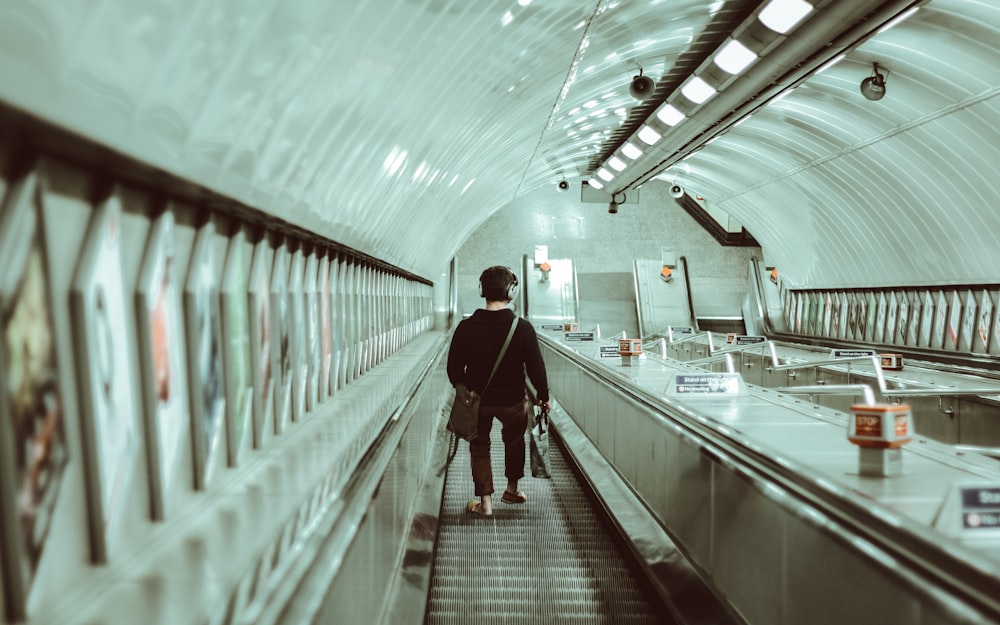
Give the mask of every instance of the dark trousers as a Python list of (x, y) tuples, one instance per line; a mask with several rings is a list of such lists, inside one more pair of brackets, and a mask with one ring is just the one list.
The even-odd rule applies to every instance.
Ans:
[(527, 429), (529, 404), (526, 400), (507, 406), (480, 406), (477, 437), (470, 442), (471, 465), (476, 496), (491, 495), (494, 491), (493, 477), (490, 453), (491, 442), (490, 437), (494, 416), (502, 423), (502, 439), (504, 443), (505, 476), (512, 481), (521, 479), (524, 475), (524, 468), (526, 456), (525, 443), (525, 433)]

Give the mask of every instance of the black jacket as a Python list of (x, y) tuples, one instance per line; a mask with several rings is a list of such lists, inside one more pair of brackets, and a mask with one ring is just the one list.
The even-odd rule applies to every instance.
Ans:
[[(458, 324), (453, 336), (448, 356), (447, 372), (452, 385), (462, 383), (480, 393), (487, 380), (515, 316), (512, 310), (506, 309), (495, 311), (480, 309)], [(519, 319), (513, 338), (482, 400), (482, 405), (507, 406), (521, 401), (525, 396), (525, 373), (527, 373), (540, 401), (548, 401), (549, 395), (546, 373), (534, 328), (527, 320)]]

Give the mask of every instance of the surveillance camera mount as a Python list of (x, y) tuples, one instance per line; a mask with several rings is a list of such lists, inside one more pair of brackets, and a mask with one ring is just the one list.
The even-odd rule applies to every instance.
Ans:
[(878, 63), (873, 63), (873, 71), (872, 75), (863, 79), (860, 86), (860, 90), (863, 96), (868, 99), (874, 101), (880, 100), (885, 95), (886, 89), (885, 84), (889, 71), (884, 74), (879, 72), (880, 69)]
[(650, 78), (643, 75), (642, 66), (637, 64), (639, 69), (639, 74), (634, 76), (631, 81), (629, 87), (629, 93), (634, 99), (642, 101), (651, 97), (655, 88), (655, 82)]

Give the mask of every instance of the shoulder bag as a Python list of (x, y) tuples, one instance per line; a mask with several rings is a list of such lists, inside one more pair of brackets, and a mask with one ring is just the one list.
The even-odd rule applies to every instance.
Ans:
[[(450, 414), (447, 429), (458, 437), (470, 441), (476, 438), (478, 434), (478, 417), (481, 394), (469, 389), (462, 383), (456, 385), (456, 396)], [(486, 391), (513, 337), (519, 318), (515, 315), (515, 317), (488, 379), (482, 393)]]

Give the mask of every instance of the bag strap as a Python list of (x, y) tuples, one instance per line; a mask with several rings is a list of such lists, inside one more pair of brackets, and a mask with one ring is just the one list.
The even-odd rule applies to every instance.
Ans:
[(496, 372), (503, 357), (508, 347), (511, 342), (517, 326), (518, 318), (515, 314), (512, 324), (489, 377), (480, 395), (484, 394)]

